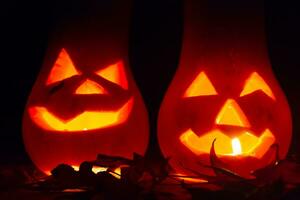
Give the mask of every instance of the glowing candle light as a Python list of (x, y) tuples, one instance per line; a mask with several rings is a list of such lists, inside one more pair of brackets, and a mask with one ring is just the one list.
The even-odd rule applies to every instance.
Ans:
[(240, 142), (238, 138), (233, 138), (231, 142), (232, 142), (232, 145), (233, 155), (238, 155), (242, 154), (242, 150)]

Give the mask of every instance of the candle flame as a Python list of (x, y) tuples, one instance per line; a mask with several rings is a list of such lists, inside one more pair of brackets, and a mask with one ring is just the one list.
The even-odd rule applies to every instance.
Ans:
[(231, 142), (232, 143), (232, 147), (233, 155), (238, 155), (242, 154), (242, 150), (240, 142), (241, 141), (237, 138), (233, 138)]

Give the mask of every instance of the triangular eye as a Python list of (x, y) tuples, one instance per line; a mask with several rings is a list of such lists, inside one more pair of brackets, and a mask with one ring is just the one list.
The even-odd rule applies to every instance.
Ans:
[(250, 76), (246, 81), (244, 88), (240, 95), (240, 97), (250, 94), (258, 90), (260, 90), (266, 94), (268, 96), (274, 100), (276, 100), (276, 99), (272, 91), (269, 86), (268, 86), (264, 80), (257, 72), (253, 72)]
[(100, 76), (116, 84), (127, 90), (128, 88), (128, 84), (125, 71), (124, 66), (122, 61), (120, 61), (96, 72), (95, 73)]
[(73, 76), (76, 75), (80, 74), (76, 69), (73, 63), (66, 50), (63, 48), (60, 52), (56, 61), (50, 73), (46, 82), (46, 85), (48, 85), (65, 79)]
[(193, 81), (185, 92), (184, 95), (184, 97), (188, 97), (205, 96), (216, 95), (218, 94), (215, 89), (213, 85), (204, 72), (202, 72), (198, 74), (198, 75)]

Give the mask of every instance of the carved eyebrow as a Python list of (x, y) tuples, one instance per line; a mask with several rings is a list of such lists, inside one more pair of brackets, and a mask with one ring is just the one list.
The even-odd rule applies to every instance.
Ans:
[(216, 95), (218, 94), (214, 87), (212, 83), (204, 72), (202, 70), (192, 82), (186, 90), (183, 96), (184, 97), (188, 97), (205, 96)]
[(241, 93), (240, 92), (240, 97), (242, 97), (246, 95), (250, 94), (258, 90), (261, 90), (265, 94), (275, 101), (276, 99), (272, 91), (268, 85), (264, 80), (257, 72), (253, 72), (246, 81), (243, 89)]

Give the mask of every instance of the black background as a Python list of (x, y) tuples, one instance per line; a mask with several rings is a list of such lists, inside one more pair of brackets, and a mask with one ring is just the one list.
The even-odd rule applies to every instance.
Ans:
[[(6, 2), (1, 0), (0, 7), (0, 91), (1, 96), (0, 115), (0, 163), (23, 162), (28, 160), (22, 141), (21, 127), (23, 111), (28, 96), (39, 71), (47, 45), (49, 34), (57, 22), (71, 13), (80, 12), (80, 1), (64, 1), (54, 0), (32, 1), (12, 0)], [(132, 24), (131, 28), (130, 47), (131, 69), (147, 105), (151, 123), (151, 143), (155, 144), (156, 117), (162, 98), (176, 70), (181, 46), (182, 28), (182, 2), (178, 0), (135, 0)], [(300, 152), (300, 138), (299, 134), (300, 128), (299, 124), (300, 120), (300, 30), (300, 6), (293, 0), (278, 1), (265, 0), (266, 28), (270, 58), (275, 74), (287, 96), (293, 115), (293, 140), (290, 153)]]

